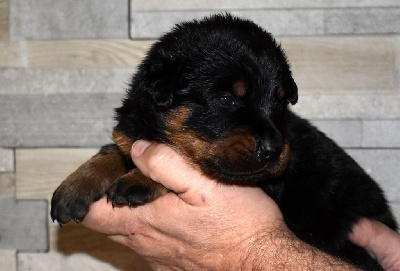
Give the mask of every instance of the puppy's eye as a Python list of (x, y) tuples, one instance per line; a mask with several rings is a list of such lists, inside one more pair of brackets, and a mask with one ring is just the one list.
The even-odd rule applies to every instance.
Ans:
[(228, 96), (223, 96), (219, 98), (220, 103), (225, 106), (230, 106), (235, 105), (235, 101), (234, 97), (230, 96), (226, 95)]

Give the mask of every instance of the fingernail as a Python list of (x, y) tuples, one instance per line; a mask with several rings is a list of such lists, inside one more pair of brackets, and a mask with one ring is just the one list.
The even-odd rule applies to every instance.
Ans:
[(146, 140), (138, 140), (133, 143), (131, 153), (133, 156), (138, 157), (142, 155), (143, 153), (152, 143)]

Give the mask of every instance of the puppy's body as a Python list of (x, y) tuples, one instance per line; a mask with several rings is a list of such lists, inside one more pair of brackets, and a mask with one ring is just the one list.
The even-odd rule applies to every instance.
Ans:
[(105, 194), (115, 204), (137, 205), (145, 203), (167, 192), (166, 189), (143, 176), (130, 161), (129, 155), (132, 142), (141, 138), (169, 144), (190, 162), (198, 165), (205, 174), (220, 182), (231, 184), (256, 184), (263, 188), (278, 204), (290, 229), (301, 239), (321, 249), (367, 269), (380, 269), (379, 265), (364, 250), (348, 242), (348, 235), (353, 224), (362, 216), (381, 221), (393, 229), (397, 227), (380, 188), (341, 148), (311, 125), (288, 110), (286, 105), (297, 103), (297, 89), (283, 51), (269, 34), (250, 21), (242, 20), (226, 15), (219, 15), (200, 21), (181, 24), (152, 47), (134, 77), (122, 106), (116, 110), (118, 123), (112, 135), (116, 145), (106, 147), (63, 182), (53, 195), (51, 215), (61, 223), (65, 223), (72, 219), (79, 220), (87, 213), (89, 204)]
[(366, 217), (380, 221), (396, 230), (397, 225), (388, 207), (382, 191), (378, 186), (351, 157), (350, 157), (334, 142), (304, 120), (289, 112), (288, 124), (291, 146), (291, 158), (287, 170), (279, 177), (263, 185), (264, 190), (277, 202), (284, 216), (286, 224), (301, 239), (325, 251), (355, 264), (366, 270), (379, 270), (379, 267), (364, 250), (351, 243), (348, 239), (348, 235), (354, 223), (361, 217)]

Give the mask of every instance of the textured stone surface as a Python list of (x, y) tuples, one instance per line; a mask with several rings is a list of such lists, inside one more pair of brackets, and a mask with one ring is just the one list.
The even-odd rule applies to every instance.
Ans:
[(9, 271), (16, 271), (17, 269), (17, 259), (16, 250), (5, 250), (1, 249), (0, 252), (0, 268), (1, 266), (2, 270)]
[(31, 149), (16, 149), (16, 162), (17, 166), (16, 171), (16, 195), (17, 199), (46, 199), (50, 201), (54, 191), (68, 175), (75, 171), (78, 167), (89, 159), (98, 152), (98, 149), (80, 149), (69, 148), (65, 149), (51, 148), (44, 149), (36, 148)]
[[(122, 93), (84, 93), (82, 94), (16, 95), (0, 95), (0, 146), (7, 147), (47, 147), (74, 146), (97, 147), (110, 142), (111, 131), (115, 123), (113, 119), (113, 109), (121, 105)], [(358, 119), (371, 120), (365, 124), (366, 133), (363, 137), (363, 146), (382, 147), (398, 146), (398, 139), (395, 134), (389, 131), (399, 131), (398, 119), (400, 118), (400, 97), (391, 95), (348, 95), (345, 100), (342, 95), (323, 95), (317, 96), (305, 95), (300, 97), (299, 104), (292, 108), (303, 117), (316, 120), (329, 119)], [(340, 141), (346, 146), (352, 146), (359, 140), (359, 136), (354, 129), (356, 138), (351, 139), (350, 135), (339, 135), (336, 139)], [(383, 129), (388, 132), (380, 138), (379, 129)], [(372, 120), (378, 120), (383, 118), (388, 120), (381, 123)], [(336, 128), (330, 128), (332, 133)]]
[(360, 147), (369, 148), (400, 148), (400, 120), (321, 120), (312, 120), (311, 122), (333, 139), (341, 146), (343, 147), (362, 148)]
[(2, 83), (0, 87), (0, 94), (46, 94), (44, 95), (59, 93), (98, 93), (115, 92), (122, 93), (125, 89), (134, 71), (133, 69), (31, 69), (7, 68), (0, 70), (0, 82)]
[(400, 160), (400, 149), (348, 149), (347, 151), (364, 169), (372, 177), (378, 182), (386, 193), (389, 201), (400, 202), (400, 195), (399, 176), (400, 168), (399, 170)]
[(395, 148), (400, 148), (400, 119), (396, 120), (387, 120), (369, 121), (365, 121), (363, 125), (363, 139), (362, 146), (365, 147)]
[(41, 200), (24, 200), (16, 201), (13, 199), (0, 199), (0, 220), (0, 249), (16, 249), (20, 251), (43, 252), (47, 251), (48, 247), (47, 227), (48, 211), (47, 201)]
[(291, 108), (302, 116), (309, 119), (368, 119), (372, 120), (387, 119), (400, 119), (400, 96), (395, 94), (391, 95), (379, 95), (367, 94), (365, 95), (349, 94), (345, 96), (340, 94), (324, 95), (310, 95), (306, 94), (302, 95), (300, 92), (299, 98), (299, 102)]
[(131, 0), (131, 11), (144, 10), (190, 10), (213, 9), (217, 10), (234, 9), (246, 9), (253, 8), (251, 9), (270, 8), (309, 8), (318, 7), (322, 8), (339, 7), (369, 7), (400, 6), (400, 3), (396, 0), (382, 0), (378, 1), (374, 0), (365, 0), (361, 1), (357, 0), (337, 0), (333, 1), (319, 0), (282, 0), (278, 1), (274, 0), (253, 0), (249, 6), (249, 0), (222, 0), (218, 1), (212, 0), (192, 1), (182, 0), (167, 1), (150, 0)]
[(395, 36), (318, 36), (316, 37), (278, 37), (277, 41), (281, 43), (291, 64), (294, 78), (298, 86), (300, 94), (305, 93), (341, 93), (347, 93), (356, 92), (364, 94), (369, 93), (397, 93), (397, 80), (395, 72), (396, 68), (396, 47), (399, 42)]
[[(50, 267), (52, 271), (82, 270), (93, 270), (101, 271), (99, 270), (110, 271), (126, 270), (139, 271), (148, 271), (152, 270), (148, 266), (144, 269), (144, 262), (142, 266), (134, 261), (130, 261), (130, 264), (123, 266), (127, 269), (119, 269), (108, 262), (110, 255), (104, 255), (102, 260), (91, 256), (94, 252), (90, 250), (89, 254), (84, 252), (71, 254), (73, 255), (65, 255), (61, 253), (50, 252), (45, 254), (31, 253), (18, 253), (18, 271), (33, 270), (49, 270)], [(132, 256), (127, 254), (126, 257), (130, 257)], [(113, 261), (117, 263), (117, 260)]]
[(142, 40), (116, 39), (98, 39), (88, 40), (83, 40), (39, 41), (30, 41), (26, 42), (27, 52), (27, 60), (29, 67), (71, 68), (125, 68), (131, 68), (136, 67), (143, 57), (145, 53), (149, 48), (153, 41)]
[[(153, 41), (105, 40), (75, 40), (71, 41), (35, 41), (4, 43), (0, 43), (4, 50), (0, 52), (0, 66), (15, 67), (27, 67), (31, 69), (4, 69), (0, 74), (0, 80), (4, 82), (0, 90), (3, 93), (7, 91), (11, 93), (25, 92), (36, 93), (41, 92), (64, 92), (117, 91), (129, 78)], [(396, 71), (396, 54), (398, 39), (393, 36), (335, 36), (323, 37), (278, 37), (289, 58), (297, 85), (301, 93), (341, 93), (355, 92), (366, 93), (375, 92), (379, 93), (396, 92), (397, 84)], [(70, 88), (65, 86), (66, 81), (70, 83)], [(38, 85), (43, 88), (43, 91), (38, 90)]]
[(0, 174), (0, 198), (5, 198), (14, 199), (15, 197), (15, 173), (11, 172), (3, 173), (5, 172), (1, 173)]
[(386, 7), (388, 8), (367, 8), (357, 9), (353, 8), (341, 9), (328, 9), (325, 11), (324, 32), (326, 34), (374, 34), (378, 33), (385, 34), (400, 33), (400, 8)]
[(259, 25), (276, 36), (291, 36), (314, 35), (319, 35), (323, 34), (323, 12), (319, 9), (273, 9), (269, 10), (250, 10), (232, 11), (232, 14), (235, 15), (252, 20)]
[[(392, 210), (394, 215), (399, 223), (400, 223), (400, 202), (394, 202), (392, 203), (391, 204)], [(400, 230), (399, 231), (400, 233)]]
[[(322, 9), (312, 8), (304, 9), (300, 8), (286, 9), (244, 9), (240, 10), (232, 8), (225, 8), (230, 12), (235, 15), (253, 20), (260, 25), (275, 35), (282, 36), (348, 34), (385, 34), (400, 33), (400, 8), (393, 7), (389, 8), (332, 8)], [(130, 32), (132, 38), (156, 38), (170, 29), (175, 24), (179, 22), (194, 19), (198, 19), (216, 13), (221, 12), (221, 9), (217, 10), (208, 8), (188, 11), (180, 10), (150, 10), (131, 9), (131, 23)]]
[[(1, 42), (0, 40), (0, 68), (5, 67), (21, 67), (25, 66), (23, 55), (23, 50), (25, 47), (25, 43), (23, 42)], [(0, 74), (2, 73), (0, 69)]]
[[(323, 34), (323, 15), (322, 10), (245, 10), (243, 11), (231, 11), (232, 14), (253, 20), (275, 35), (310, 35)], [(184, 21), (195, 19), (199, 19), (219, 12), (210, 10), (208, 11), (193, 11), (189, 12), (179, 11), (170, 11), (166, 12), (162, 11), (135, 11), (131, 12), (131, 38), (157, 38), (162, 34), (168, 31), (177, 23)], [(154, 24), (155, 20), (159, 23)]]
[(189, 12), (173, 11), (169, 12), (147, 11), (135, 11), (130, 13), (130, 37), (133, 39), (154, 38), (158, 38), (164, 33), (168, 31), (177, 23), (183, 21), (195, 19), (200, 19), (210, 14), (206, 11), (195, 11)]
[(104, 94), (73, 94), (67, 95), (63, 94), (55, 95), (0, 95), (0, 135), (1, 141), (0, 145), (11, 147), (23, 146), (27, 147), (38, 146), (56, 147), (57, 146), (99, 146), (110, 142), (111, 132), (115, 123), (113, 119), (114, 113), (114, 108), (120, 106), (123, 94), (102, 93)]
[[(9, 38), (9, 0), (0, 0), (0, 42), (3, 41), (8, 40)], [(1, 47), (0, 49), (1, 51)]]
[(20, 0), (14, 0), (10, 2), (10, 34), (11, 40), (32, 40), (55, 39), (71, 39), (94, 38), (124, 38), (128, 37), (128, 0), (110, 1), (84, 0), (86, 1), (60, 0), (32, 0), (28, 1)]
[[(13, 171), (14, 171), (14, 151), (11, 149), (3, 149), (0, 147), (0, 172)], [(1, 139), (0, 141), (0, 145), (1, 147)]]
[(311, 122), (329, 137), (335, 141), (339, 146), (344, 147), (361, 147), (362, 135), (362, 121), (355, 121), (349, 120), (351, 121), (335, 120), (313, 120)]

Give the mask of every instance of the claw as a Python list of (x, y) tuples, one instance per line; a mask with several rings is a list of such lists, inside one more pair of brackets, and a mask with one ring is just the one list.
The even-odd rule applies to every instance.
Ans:
[(62, 228), (62, 223), (60, 221), (59, 224), (60, 228)]
[(52, 218), (52, 222), (55, 223), (55, 218)]
[(76, 218), (74, 218), (75, 223), (78, 224), (79, 224), (79, 220)]
[(114, 201), (113, 199), (112, 204), (113, 209), (116, 203), (115, 199)]

